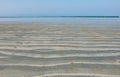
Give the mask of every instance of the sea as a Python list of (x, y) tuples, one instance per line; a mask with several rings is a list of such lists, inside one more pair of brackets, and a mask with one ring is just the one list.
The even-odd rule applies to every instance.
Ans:
[(14, 17), (10, 16), (12, 17), (0, 17), (0, 23), (7, 23), (22, 22), (59, 22), (62, 23), (60, 22), (65, 23), (120, 23), (120, 19), (119, 16), (20, 16), (16, 17), (12, 16)]
[[(0, 77), (120, 77), (120, 18), (117, 16), (63, 16), (46, 16), (44, 17), (0, 17)], [(81, 27), (82, 28), (77, 28), (77, 27)], [(23, 24), (18, 24), (21, 23)]]

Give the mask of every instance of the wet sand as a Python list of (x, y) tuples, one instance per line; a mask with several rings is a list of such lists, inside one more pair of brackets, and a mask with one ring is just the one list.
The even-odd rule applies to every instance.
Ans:
[(120, 29), (119, 24), (90, 24), (70, 23), (8, 23), (4, 24), (0, 24), (0, 77), (120, 77)]

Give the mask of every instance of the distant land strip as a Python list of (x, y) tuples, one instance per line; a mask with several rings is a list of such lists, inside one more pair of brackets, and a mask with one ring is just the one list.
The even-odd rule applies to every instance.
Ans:
[(0, 18), (61, 18), (59, 17), (66, 18), (119, 18), (119, 16), (0, 16)]

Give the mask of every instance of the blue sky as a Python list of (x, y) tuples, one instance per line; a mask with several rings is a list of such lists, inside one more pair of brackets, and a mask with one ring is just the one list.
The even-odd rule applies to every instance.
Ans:
[(90, 15), (88, 16), (93, 15), (119, 15), (120, 17), (120, 0), (0, 0), (0, 16), (56, 16), (69, 15), (67, 16), (74, 15), (81, 15), (79, 16), (86, 15)]

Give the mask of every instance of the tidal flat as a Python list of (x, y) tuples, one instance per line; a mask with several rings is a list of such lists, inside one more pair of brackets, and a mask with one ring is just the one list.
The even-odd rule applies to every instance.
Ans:
[(101, 24), (95, 23), (91, 24), (85, 23), (87, 24), (79, 23), (1, 23), (0, 26), (0, 77), (120, 77), (120, 25), (119, 23), (115, 24)]

